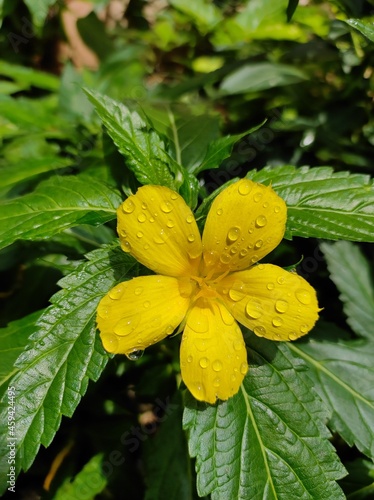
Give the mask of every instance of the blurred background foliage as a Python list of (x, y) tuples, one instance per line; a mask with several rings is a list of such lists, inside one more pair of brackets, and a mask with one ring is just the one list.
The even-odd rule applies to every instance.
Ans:
[[(102, 135), (100, 122), (82, 90), (85, 86), (144, 110), (158, 131), (173, 140), (173, 128), (170, 123), (171, 108), (179, 136), (195, 138), (183, 151), (183, 159), (192, 166), (199, 154), (199, 132), (209, 130), (212, 141), (223, 134), (240, 134), (262, 123), (262, 127), (238, 143), (229, 159), (224, 161), (219, 169), (202, 172), (199, 177), (201, 198), (234, 176), (244, 176), (249, 170), (267, 165), (330, 165), (336, 170), (373, 174), (372, 149), (374, 142), (373, 100), (374, 86), (374, 0), (215, 0), (98, 0), (92, 1), (0, 0), (2, 26), (0, 37), (0, 197), (11, 198), (32, 190), (40, 181), (52, 176), (85, 172), (128, 193), (136, 187), (136, 181), (106, 134)], [(51, 447), (41, 452), (29, 473), (20, 477), (20, 491), (24, 498), (33, 498), (35, 479), (54, 495), (57, 486), (80, 469), (94, 453), (110, 451), (115, 448), (122, 426), (153, 425), (150, 401), (163, 400), (176, 389), (171, 374), (179, 343), (171, 341), (168, 350), (150, 349), (136, 366), (125, 371), (123, 361), (119, 360), (109, 366), (98, 384), (91, 388), (71, 421), (65, 421)], [(112, 226), (95, 228), (77, 227), (42, 243), (17, 243), (0, 253), (1, 291), (1, 326), (46, 306), (51, 295), (58, 290), (57, 280), (72, 270), (83, 254), (113, 239), (116, 230)], [(125, 498), (116, 494), (127, 483), (126, 498), (143, 498), (145, 487), (142, 468), (149, 470), (148, 480), (152, 485), (152, 457), (138, 467), (136, 450), (127, 459), (126, 476), (111, 478), (112, 498)], [(356, 478), (360, 486), (372, 482), (373, 466), (366, 462), (367, 477), (355, 477), (356, 464), (351, 466), (353, 472), (346, 484), (347, 491), (354, 490)], [(335, 289), (321, 292), (336, 297), (326, 319), (342, 316)], [(50, 470), (61, 455), (68, 456), (63, 469)], [(170, 425), (180, 426), (180, 403)], [(342, 460), (354, 458), (340, 442)], [(299, 241), (300, 248), (293, 256), (297, 261), (308, 242)], [(144, 438), (151, 457), (157, 443)], [(186, 485), (185, 499), (196, 495), (192, 485)], [(136, 382), (136, 397), (131, 389)], [(345, 327), (343, 318), (337, 325)], [(366, 255), (372, 252), (364, 245)], [(150, 487), (147, 498), (153, 498)]]

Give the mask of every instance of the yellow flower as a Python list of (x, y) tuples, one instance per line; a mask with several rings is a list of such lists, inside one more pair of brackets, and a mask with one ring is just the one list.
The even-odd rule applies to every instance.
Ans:
[(285, 202), (269, 187), (244, 179), (229, 186), (216, 197), (208, 214), (202, 238), (191, 210), (179, 194), (163, 186), (143, 186), (136, 193), (125, 200), (118, 210), (118, 229), (122, 250), (130, 253), (141, 263), (154, 271), (156, 275), (138, 277), (117, 285), (102, 299), (98, 307), (97, 323), (105, 349), (112, 353), (123, 353), (131, 356), (132, 352), (142, 350), (173, 333), (178, 326), (184, 330), (180, 351), (181, 375), (190, 392), (199, 400), (214, 403), (217, 399), (226, 400), (237, 392), (248, 369), (246, 349), (238, 322), (250, 329), (257, 335), (272, 340), (294, 340), (310, 331), (318, 317), (318, 305), (315, 291), (302, 277), (271, 264), (256, 263), (275, 248), (283, 238), (287, 213)]

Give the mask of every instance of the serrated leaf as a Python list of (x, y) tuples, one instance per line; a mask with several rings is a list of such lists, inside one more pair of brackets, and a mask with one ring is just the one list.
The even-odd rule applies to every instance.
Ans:
[(226, 401), (214, 406), (191, 402), (185, 410), (184, 425), (189, 432), (190, 455), (196, 456), (196, 468), (198, 476), (198, 491), (201, 496), (211, 494), (212, 500), (240, 499), (247, 500), (264, 498), (268, 499), (287, 500), (291, 498), (310, 499), (343, 499), (344, 495), (335, 481), (343, 476), (345, 472), (328, 440), (329, 434), (324, 424), (326, 416), (321, 402), (311, 388), (309, 379), (302, 373), (306, 366), (300, 361), (295, 361), (286, 344), (276, 344), (251, 337), (249, 344), (249, 371), (238, 394)]
[(290, 349), (299, 357), (303, 358), (310, 369), (310, 375), (315, 383), (315, 389), (333, 414), (332, 415), (329, 425), (333, 431), (338, 432), (349, 445), (356, 445), (358, 449), (370, 457), (374, 457), (374, 435), (373, 431), (374, 413), (374, 398), (373, 394), (374, 380), (374, 370), (373, 366), (374, 352), (374, 343), (362, 340), (334, 343), (317, 341), (313, 339), (306, 343), (290, 343)]
[(0, 329), (0, 355), (1, 359), (0, 372), (0, 398), (3, 393), (6, 385), (18, 370), (14, 365), (16, 360), (28, 343), (29, 336), (35, 331), (35, 324), (43, 311), (38, 311), (19, 320), (12, 322), (5, 328)]
[(347, 316), (347, 322), (355, 333), (363, 337), (374, 340), (374, 287), (371, 277), (371, 271), (369, 263), (357, 245), (348, 242), (342, 241), (333, 244), (321, 243), (321, 249), (325, 256), (330, 274), (330, 277), (337, 287), (340, 293), (344, 311)]
[(188, 456), (187, 443), (185, 434), (182, 428), (182, 410), (183, 406), (179, 392), (172, 399), (171, 405), (169, 405), (167, 413), (163, 416), (161, 425), (154, 438), (147, 440), (144, 445), (145, 447), (144, 464), (145, 470), (145, 479), (147, 486), (145, 500), (163, 500), (166, 498), (169, 500), (190, 500), (192, 496), (190, 470), (190, 460)]
[(368, 175), (352, 174), (346, 171), (336, 172), (330, 167), (303, 167), (283, 166), (274, 168), (266, 167), (258, 172), (252, 171), (246, 176), (257, 182), (267, 184), (271, 183), (273, 188), (287, 202), (288, 212), (286, 237), (298, 236), (323, 238), (332, 240), (343, 239), (354, 241), (361, 241), (374, 242), (374, 184)]
[(374, 22), (373, 18), (362, 19), (358, 19), (353, 18), (345, 20), (346, 23), (358, 31), (372, 42), (374, 42)]
[(89, 500), (94, 499), (97, 495), (103, 491), (109, 479), (104, 474), (102, 468), (103, 454), (98, 454), (91, 458), (87, 464), (83, 468), (74, 478), (72, 482), (68, 478), (59, 488), (53, 496), (54, 500), (65, 500), (70, 499)]
[(126, 164), (134, 173), (139, 182), (143, 184), (150, 184), (163, 185), (175, 190), (183, 183), (183, 169), (166, 151), (166, 147), (164, 142), (139, 113), (130, 110), (123, 104), (91, 90), (85, 89), (86, 94), (94, 106), (108, 133), (120, 152), (127, 160)]
[(67, 228), (82, 224), (88, 224), (97, 225), (108, 221), (116, 217), (116, 210), (122, 200), (118, 192), (114, 189), (93, 178), (83, 175), (81, 176), (55, 176), (39, 184), (34, 192), (20, 197), (5, 201), (0, 204), (0, 248), (6, 247), (18, 239), (31, 240), (50, 238), (56, 233), (60, 232)]
[[(38, 321), (35, 332), (30, 339), (32, 343), (18, 358), (16, 364), (19, 371), (11, 381), (16, 390), (17, 470), (29, 468), (32, 463), (41, 444), (48, 447), (60, 424), (62, 415), (71, 416), (87, 388), (89, 380), (97, 380), (106, 364), (108, 359), (97, 334), (95, 321), (97, 304), (104, 294), (118, 282), (130, 277), (136, 266), (136, 261), (116, 246), (99, 249), (88, 254), (87, 259), (72, 273), (58, 282), (63, 289), (53, 296), (51, 306), (47, 308)], [(2, 452), (6, 447), (6, 432), (2, 428), (0, 434)], [(0, 426), (5, 426), (7, 408), (2, 405)], [(0, 491), (6, 487), (6, 478), (1, 477), (0, 482)]]

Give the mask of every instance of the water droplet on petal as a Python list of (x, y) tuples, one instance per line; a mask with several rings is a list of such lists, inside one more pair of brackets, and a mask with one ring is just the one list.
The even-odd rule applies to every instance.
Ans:
[(192, 223), (194, 219), (193, 215), (188, 215), (186, 218), (186, 222), (189, 224), (191, 224)]
[(222, 208), (218, 208), (216, 212), (218, 216), (221, 216), (223, 213), (223, 209)]
[(137, 287), (134, 292), (135, 294), (135, 295), (139, 296), (143, 291), (143, 287)]
[(143, 304), (143, 305), (145, 308), (149, 308), (150, 304), (151, 305), (150, 301), (145, 301)]
[(239, 351), (243, 349), (244, 345), (242, 341), (236, 340), (235, 340), (233, 344), (234, 350)]
[(111, 334), (103, 336), (103, 340), (105, 344), (106, 350), (107, 350), (112, 353), (114, 353), (117, 351), (119, 342), (118, 343), (118, 338), (114, 335)]
[(213, 386), (217, 388), (220, 386), (220, 379), (221, 378), (217, 377), (213, 380)]
[(239, 283), (235, 283), (235, 288), (231, 288), (229, 291), (229, 296), (232, 300), (236, 302), (239, 301), (245, 297), (244, 286), (245, 285)]
[(272, 323), (274, 327), (279, 327), (283, 324), (283, 320), (279, 317), (277, 317), (272, 320)]
[(147, 208), (147, 203), (143, 202), (141, 206), (143, 210), (146, 210)]
[(135, 208), (135, 204), (134, 203), (131, 199), (126, 199), (122, 205), (122, 211), (127, 214), (129, 214), (133, 212)]
[(242, 257), (246, 256), (248, 252), (248, 251), (247, 249), (243, 249), (239, 252), (239, 256)]
[(132, 361), (135, 361), (142, 357), (142, 356), (144, 352), (143, 350), (134, 350), (129, 353), (126, 354), (127, 358)]
[(268, 208), (269, 204), (270, 203), (266, 202), (263, 204), (263, 208)]
[(309, 329), (307, 325), (305, 324), (304, 324), (300, 326), (300, 330), (303, 334), (307, 333)]
[(138, 233), (137, 231), (137, 236), (138, 238), (142, 238), (143, 236), (143, 232), (139, 231)]
[(289, 340), (293, 341), (294, 340), (295, 340), (300, 336), (295, 332), (290, 332), (290, 334), (288, 336)]
[(174, 331), (174, 327), (171, 325), (170, 325), (166, 327), (165, 332), (166, 335), (171, 335)]
[(131, 246), (130, 242), (126, 241), (124, 241), (123, 243), (122, 241), (121, 247), (123, 250), (123, 251), (127, 253), (131, 251)]
[(137, 220), (141, 223), (145, 222), (146, 220), (146, 215), (144, 213), (140, 213), (137, 218)]
[(123, 229), (121, 229), (119, 233), (121, 237), (125, 238), (127, 235), (127, 231)]
[(165, 213), (170, 213), (173, 209), (173, 205), (169, 202), (163, 202), (161, 205), (161, 210)]
[[(251, 258), (251, 261), (252, 263), (256, 263), (259, 259), (260, 257), (256, 254)], [(261, 269), (259, 264), (258, 268)]]
[(252, 186), (250, 182), (248, 181), (244, 181), (244, 180), (239, 183), (238, 190), (239, 194), (240, 194), (244, 196), (249, 194), (252, 188)]
[(248, 364), (244, 362), (243, 362), (240, 367), (240, 372), (242, 375), (246, 375), (248, 371)]
[(269, 282), (266, 287), (267, 287), (268, 290), (273, 290), (275, 285), (273, 284), (275, 283)]
[(257, 240), (256, 244), (255, 242), (254, 248), (258, 249), (262, 247), (263, 243), (263, 240), (259, 239), (261, 240)]
[(215, 251), (206, 251), (203, 256), (205, 264), (209, 267), (215, 265), (216, 262), (218, 258), (218, 253)]
[(207, 317), (204, 315), (200, 315), (198, 318), (196, 315), (192, 316), (191, 314), (192, 318), (190, 317), (188, 322), (188, 326), (198, 333), (202, 333), (208, 331), (209, 323)]
[(279, 213), (281, 209), (281, 207), (277, 205), (274, 207), (274, 212), (277, 213)]
[(266, 334), (266, 329), (262, 326), (255, 326), (253, 330), (253, 331), (257, 336), (262, 337)]
[(143, 248), (146, 250), (148, 250), (150, 248), (149, 244), (145, 244)]
[(193, 358), (190, 354), (187, 358), (187, 362), (190, 363), (192, 362)]
[(98, 315), (103, 319), (107, 319), (109, 316), (109, 309), (108, 307), (104, 307), (100, 305), (99, 304), (98, 311)]
[(220, 257), (220, 261), (224, 264), (228, 264), (230, 262), (231, 258), (231, 256), (227, 253), (222, 253)]
[(123, 293), (124, 287), (119, 285), (119, 286), (114, 287), (113, 289), (109, 291), (109, 297), (114, 300), (116, 300), (120, 299)]
[(190, 234), (189, 236), (188, 234), (187, 240), (192, 243), (193, 242), (195, 241), (195, 237), (194, 234)]
[(256, 227), (260, 228), (264, 227), (267, 223), (267, 220), (265, 216), (263, 215), (261, 215), (256, 218), (255, 223)]
[(307, 305), (311, 303), (311, 299), (312, 299), (310, 292), (308, 290), (301, 288), (300, 288), (296, 290), (295, 295), (299, 302), (305, 305)]
[(263, 195), (263, 193), (261, 192), (257, 192), (255, 193), (253, 198), (256, 203), (260, 201), (262, 199)]
[(173, 228), (175, 225), (174, 221), (170, 219), (166, 222), (168, 223), (166, 224), (168, 228)]
[(262, 311), (261, 304), (252, 300), (249, 300), (247, 304), (245, 309), (246, 313), (249, 317), (253, 319), (257, 319), (261, 317), (262, 315)]
[(158, 235), (153, 238), (153, 241), (157, 244), (164, 244), (168, 237), (165, 232), (164, 229), (161, 229)]
[(225, 306), (219, 306), (219, 309), (223, 323), (229, 326), (233, 324), (234, 323), (234, 319), (233, 317), (226, 308)]
[(282, 285), (283, 284), (285, 283), (285, 279), (284, 276), (279, 276), (277, 279), (277, 283)]
[(155, 221), (156, 220), (152, 217), (150, 217), (149, 221), (150, 223), (154, 223)]
[(215, 360), (212, 364), (212, 366), (213, 370), (217, 372), (221, 371), (223, 366), (221, 361), (217, 360)]
[(172, 200), (176, 200), (178, 198), (178, 194), (175, 192), (173, 192), (170, 197), (171, 197)]
[(118, 321), (116, 325), (115, 325), (113, 329), (114, 333), (115, 333), (120, 336), (126, 336), (134, 332), (140, 321), (140, 317), (138, 316), (133, 316), (135, 317), (128, 318), (124, 318)]
[(285, 313), (287, 310), (289, 306), (288, 302), (284, 300), (277, 300), (275, 304), (275, 310), (279, 313)]
[(241, 230), (240, 229), (238, 226), (236, 226), (229, 229), (227, 236), (228, 241), (232, 243), (236, 241), (239, 238)]
[(207, 368), (207, 367), (209, 363), (208, 359), (205, 357), (204, 357), (200, 359), (199, 364), (201, 367), (202, 368)]

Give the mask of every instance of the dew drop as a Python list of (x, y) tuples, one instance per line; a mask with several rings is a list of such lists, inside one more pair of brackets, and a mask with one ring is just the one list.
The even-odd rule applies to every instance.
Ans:
[(246, 375), (248, 371), (248, 364), (244, 362), (243, 362), (240, 367), (240, 372), (242, 375)]
[(122, 205), (122, 211), (127, 214), (129, 214), (133, 212), (135, 208), (135, 204), (134, 203), (131, 199), (127, 199)]
[(247, 255), (248, 251), (247, 249), (243, 249), (239, 252), (239, 256), (241, 257), (245, 257)]
[(259, 239), (261, 240), (257, 240), (256, 244), (255, 242), (254, 248), (258, 249), (262, 247), (263, 243), (263, 240)]
[(174, 331), (174, 327), (171, 325), (170, 325), (166, 327), (165, 332), (166, 335), (171, 335)]
[(311, 303), (311, 295), (309, 291), (305, 289), (301, 288), (300, 288), (296, 290), (295, 294), (298, 301), (304, 305), (307, 305)]
[(283, 324), (283, 320), (279, 317), (275, 317), (272, 321), (273, 326), (275, 327), (279, 327)]
[(230, 262), (231, 258), (231, 256), (227, 253), (222, 253), (220, 257), (220, 261), (224, 264), (228, 264)]
[(195, 236), (193, 234), (189, 234), (191, 235), (188, 235), (187, 240), (191, 243), (195, 241)]
[(100, 305), (99, 304), (98, 311), (98, 315), (103, 319), (107, 319), (109, 316), (109, 311), (108, 307), (103, 307)]
[(233, 317), (226, 308), (225, 306), (219, 306), (219, 309), (223, 323), (227, 325), (227, 326), (231, 326), (234, 322), (234, 318)]
[(282, 285), (283, 283), (284, 285), (285, 280), (284, 276), (279, 276), (277, 279), (277, 283)]
[(144, 223), (146, 220), (146, 215), (144, 213), (140, 213), (137, 218), (137, 219), (140, 223)]
[(241, 230), (239, 230), (241, 229), (237, 226), (230, 228), (227, 235), (227, 240), (232, 243), (236, 241), (239, 238)]
[(152, 217), (150, 217), (149, 221), (150, 223), (154, 223), (155, 221), (156, 220)]
[(122, 336), (126, 336), (134, 332), (140, 321), (140, 319), (137, 315), (136, 317), (129, 318), (126, 318), (119, 320), (117, 324), (115, 325), (113, 330), (117, 335)]
[(190, 363), (192, 362), (193, 358), (190, 354), (187, 358), (187, 362)]
[(143, 210), (146, 210), (147, 208), (147, 203), (143, 202), (141, 206)]
[(143, 305), (145, 308), (149, 308), (151, 303), (149, 302), (151, 301), (145, 301), (143, 304)]
[(218, 216), (221, 216), (223, 213), (223, 209), (222, 208), (218, 208), (216, 212)]
[(134, 292), (137, 296), (141, 295), (141, 294), (143, 291), (143, 287), (137, 287)]
[(215, 360), (212, 364), (212, 366), (213, 370), (217, 372), (221, 371), (223, 366), (221, 361), (217, 360)]
[(149, 244), (145, 244), (143, 248), (146, 250), (148, 250), (150, 248)]
[(279, 313), (285, 313), (287, 310), (289, 306), (288, 302), (284, 300), (277, 300), (275, 304), (275, 310)]
[(237, 247), (232, 247), (230, 250), (230, 254), (235, 255), (237, 253), (238, 249)]
[(191, 224), (192, 223), (194, 219), (193, 215), (188, 215), (186, 218), (186, 222), (189, 224)]
[(240, 286), (236, 286), (236, 288), (231, 288), (229, 291), (229, 296), (233, 301), (237, 302), (244, 298), (245, 297), (245, 293), (243, 291), (243, 285), (238, 285)]
[(109, 293), (109, 297), (114, 300), (117, 300), (121, 298), (123, 291), (123, 286), (115, 286)]
[(167, 222), (167, 224), (166, 224), (168, 228), (173, 228), (175, 224), (173, 220), (169, 219)]
[(279, 213), (281, 209), (281, 207), (277, 205), (274, 207), (274, 212), (277, 213)]
[(273, 290), (275, 285), (273, 284), (275, 283), (269, 282), (266, 286), (267, 289), (269, 290)]
[(134, 350), (131, 352), (126, 354), (127, 358), (132, 361), (135, 361), (141, 358), (144, 352), (143, 350)]
[(170, 197), (171, 197), (172, 200), (176, 200), (178, 198), (178, 194), (175, 192), (173, 192)]
[(203, 256), (205, 264), (209, 267), (215, 265), (216, 262), (218, 258), (218, 253), (215, 251), (206, 251)]
[(118, 338), (114, 335), (111, 334), (103, 336), (103, 340), (105, 345), (106, 350), (112, 353), (114, 353), (117, 351), (119, 342), (118, 343)]
[(260, 228), (264, 227), (267, 223), (267, 220), (265, 216), (263, 215), (261, 215), (256, 218), (255, 223), (256, 227)]
[(205, 367), (206, 369), (209, 363), (208, 359), (205, 357), (204, 357), (200, 359), (199, 363), (200, 367), (204, 369)]
[(266, 202), (263, 204), (263, 208), (268, 208), (269, 204), (270, 203)]
[(253, 330), (253, 331), (257, 336), (262, 337), (266, 334), (266, 329), (262, 326), (255, 326)]
[(217, 377), (213, 380), (213, 386), (217, 388), (220, 386), (220, 379), (221, 378)]
[(137, 232), (137, 236), (138, 238), (142, 238), (144, 233), (142, 231), (138, 231), (140, 232)]
[(160, 207), (163, 212), (166, 213), (170, 213), (173, 209), (173, 205), (169, 202), (163, 202)]
[(162, 229), (161, 228), (159, 235), (155, 236), (153, 239), (153, 241), (157, 244), (164, 244), (167, 238), (167, 236), (164, 230)]
[(239, 183), (238, 190), (239, 194), (240, 194), (244, 196), (249, 194), (251, 190), (251, 183), (248, 181), (243, 180), (243, 181)]
[(261, 192), (257, 192), (255, 193), (253, 198), (256, 203), (260, 201), (262, 199), (263, 195), (263, 193)]
[(208, 331), (208, 329), (209, 323), (207, 317), (204, 315), (202, 315), (198, 317), (194, 316), (188, 320), (188, 326), (198, 333), (202, 333)]
[(245, 309), (246, 313), (249, 317), (253, 319), (257, 319), (261, 317), (262, 315), (262, 309), (260, 304), (252, 300), (249, 300), (247, 304)]
[(121, 244), (121, 249), (122, 247), (123, 251), (127, 253), (131, 251), (131, 246), (130, 242), (126, 241), (125, 241)]
[(232, 374), (231, 377), (231, 382), (235, 382), (237, 378), (236, 375)]
[(119, 233), (121, 237), (125, 238), (127, 235), (127, 234), (126, 230), (121, 229)]
[(307, 333), (309, 329), (307, 325), (305, 324), (304, 324), (300, 326), (300, 330), (303, 334)]
[(288, 336), (289, 340), (293, 341), (294, 340), (295, 340), (300, 336), (295, 332), (290, 332), (290, 334)]
[(233, 344), (234, 350), (237, 351), (241, 351), (243, 348), (243, 342), (239, 341), (240, 340), (235, 340)]
[[(251, 262), (254, 263), (255, 263), (259, 260), (259, 256), (256, 254), (251, 258)], [(259, 264), (258, 268), (261, 269)]]

